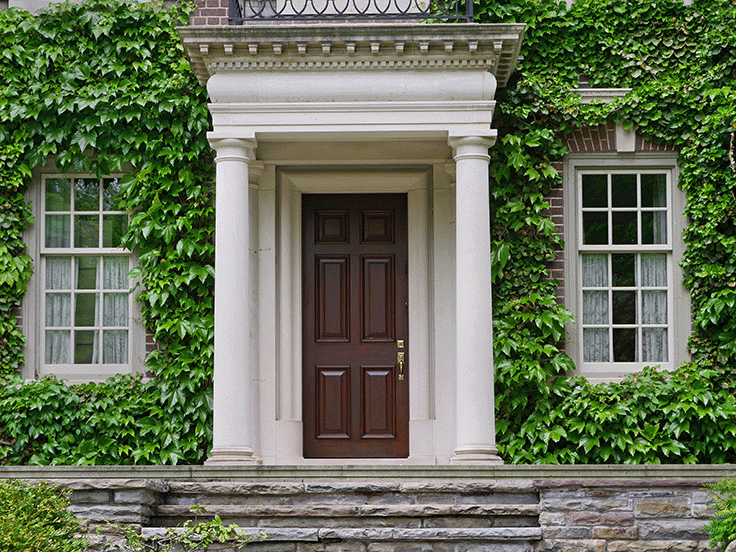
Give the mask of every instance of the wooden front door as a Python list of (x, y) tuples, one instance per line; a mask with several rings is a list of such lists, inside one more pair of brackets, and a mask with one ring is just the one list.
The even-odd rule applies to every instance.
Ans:
[[(303, 195), (303, 295), (304, 311), (303, 334), (303, 378), (304, 454), (306, 458), (357, 457), (408, 457), (408, 434), (409, 403), (408, 380), (407, 200), (404, 194), (363, 194), (325, 195)], [(403, 364), (398, 361), (398, 354), (404, 355)]]

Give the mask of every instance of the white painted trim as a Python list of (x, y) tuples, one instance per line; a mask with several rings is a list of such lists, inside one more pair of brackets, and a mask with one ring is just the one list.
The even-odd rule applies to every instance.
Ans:
[[(261, 431), (263, 463), (292, 464), (335, 464), (335, 459), (304, 459), (302, 448), (302, 406), (301, 402), (302, 344), (302, 270), (301, 197), (303, 193), (406, 193), (408, 202), (409, 254), (409, 356), (412, 360), (410, 398), (410, 455), (408, 459), (349, 459), (350, 464), (433, 464), (437, 462), (432, 415), (434, 370), (430, 336), (433, 332), (434, 309), (428, 298), (432, 297), (431, 228), (432, 192), (432, 168), (391, 168), (343, 169), (339, 168), (314, 169), (282, 168), (276, 170), (277, 212), (275, 216), (278, 277), (275, 287), (278, 318), (274, 323), (279, 329), (277, 359), (271, 372), (264, 380), (277, 382), (276, 400), (271, 411), (276, 414), (275, 431), (271, 432), (269, 424), (263, 425)], [(261, 369), (268, 374), (270, 359), (261, 359)], [(261, 327), (261, 334), (268, 333), (269, 329)], [(262, 308), (270, 301), (262, 299)]]
[[(679, 173), (676, 153), (664, 152), (606, 153), (579, 153), (567, 155), (564, 162), (564, 210), (566, 255), (565, 260), (565, 307), (578, 315), (580, 279), (578, 258), (579, 244), (577, 174), (580, 170), (623, 171), (658, 170), (668, 173), (671, 184), (668, 191), (671, 206), (668, 210), (668, 226), (670, 230), (671, 261), (668, 265), (669, 279), (672, 283), (672, 297), (668, 300), (672, 314), (673, 334), (670, 338), (670, 348), (671, 354), (669, 362), (661, 364), (662, 368), (672, 369), (689, 360), (687, 338), (691, 331), (691, 307), (689, 295), (683, 284), (684, 275), (679, 262), (686, 249), (681, 235), (686, 223), (684, 212), (686, 198), (684, 193), (677, 185)], [(577, 324), (573, 321), (567, 324), (566, 351), (578, 367), (577, 372), (596, 382), (616, 380), (640, 370), (645, 365), (655, 363), (611, 363), (610, 368), (603, 368), (587, 373), (582, 367), (582, 341)], [(645, 251), (648, 246), (638, 246), (637, 251)], [(632, 248), (621, 246), (621, 251)]]
[[(26, 228), (23, 234), (23, 240), (34, 263), (34, 270), (28, 285), (27, 291), (21, 303), (22, 313), (22, 331), (26, 338), (25, 361), (21, 369), (21, 376), (28, 380), (35, 379), (47, 373), (55, 373), (70, 383), (83, 383), (93, 381), (102, 381), (118, 373), (143, 372), (145, 357), (145, 328), (142, 322), (140, 304), (135, 300), (137, 293), (132, 293), (129, 299), (129, 362), (126, 370), (119, 371), (127, 365), (60, 365), (58, 373), (51, 370), (43, 371), (44, 358), (44, 325), (41, 321), (44, 314), (44, 284), (45, 278), (42, 272), (46, 267), (41, 255), (76, 256), (80, 254), (93, 254), (97, 256), (122, 255), (131, 259), (130, 268), (136, 267), (137, 259), (136, 251), (121, 253), (120, 248), (45, 248), (44, 243), (45, 233), (44, 198), (43, 181), (47, 176), (56, 175), (68, 177), (79, 177), (98, 178), (92, 174), (67, 172), (58, 170), (53, 161), (48, 161), (45, 165), (34, 170), (31, 184), (24, 197), (32, 206), (35, 223)], [(130, 283), (131, 290), (139, 282), (135, 280)], [(121, 177), (125, 172), (117, 173), (108, 176)]]

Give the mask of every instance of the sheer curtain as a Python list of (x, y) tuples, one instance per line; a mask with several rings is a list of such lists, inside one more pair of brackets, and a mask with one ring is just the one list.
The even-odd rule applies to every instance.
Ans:
[[(642, 289), (642, 324), (649, 325), (659, 325), (666, 326), (668, 322), (668, 314), (667, 310), (668, 300), (666, 289)], [(657, 328), (645, 327), (642, 331), (642, 361), (647, 362), (668, 362), (668, 343), (666, 327)], [(642, 288), (667, 288), (667, 258), (665, 253), (660, 254), (641, 254)]]
[[(71, 257), (47, 257), (46, 262), (46, 272), (45, 322), (46, 328), (70, 328), (72, 308), (71, 297)], [(50, 364), (68, 364), (71, 360), (70, 356), (71, 348), (71, 329), (46, 329), (45, 334), (45, 363)], [(51, 290), (64, 292), (50, 293)]]
[[(605, 325), (609, 323), (609, 298), (608, 289), (596, 290), (584, 289), (583, 294), (583, 307), (582, 316), (584, 325)], [(608, 328), (587, 328), (583, 329), (584, 362), (608, 362), (610, 358), (610, 344)], [(608, 254), (583, 254), (582, 259), (582, 282), (583, 288), (608, 288)]]
[[(104, 330), (103, 343), (103, 362), (107, 364), (126, 364), (128, 360), (128, 331), (107, 329), (111, 327), (127, 327), (129, 322), (128, 308), (129, 304), (128, 285), (128, 276), (129, 270), (128, 257), (104, 257), (103, 282), (104, 295), (103, 308), (104, 312), (103, 319)], [(121, 290), (112, 293), (106, 290)]]

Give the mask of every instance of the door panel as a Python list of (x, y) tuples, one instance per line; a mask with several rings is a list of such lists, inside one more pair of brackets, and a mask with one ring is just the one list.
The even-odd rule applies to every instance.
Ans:
[(316, 263), (316, 313), (317, 342), (350, 342), (349, 328), (350, 289), (349, 282), (349, 256), (328, 256), (318, 255), (315, 257)]
[(362, 299), (360, 307), (362, 311), (362, 341), (383, 341), (394, 342), (394, 322), (395, 318), (394, 307), (394, 256), (361, 256), (362, 265), (361, 278)]
[(319, 438), (327, 438), (350, 439), (350, 371), (349, 367), (329, 367), (319, 366), (316, 371), (318, 380), (317, 403), (318, 407), (317, 434)]
[[(406, 196), (402, 194), (303, 195), (303, 302), (304, 306), (303, 355), (304, 457), (408, 457), (408, 359), (406, 355), (400, 372), (397, 362), (397, 352), (406, 353), (408, 327), (407, 312), (408, 297), (407, 282), (407, 219)], [(399, 339), (404, 347), (398, 349)]]

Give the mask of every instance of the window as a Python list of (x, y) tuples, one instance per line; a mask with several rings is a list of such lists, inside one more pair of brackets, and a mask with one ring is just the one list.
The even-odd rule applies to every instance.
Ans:
[(28, 377), (53, 373), (62, 378), (73, 380), (100, 380), (116, 373), (130, 372), (142, 362), (142, 329), (138, 323), (128, 277), (134, 257), (121, 244), (128, 225), (128, 214), (120, 209), (117, 198), (120, 190), (120, 179), (115, 176), (103, 178), (81, 175), (43, 174), (38, 185), (35, 236), (36, 270), (32, 284), (35, 289), (35, 301), (24, 302), (24, 321), (30, 318), (25, 312), (30, 309), (35, 315), (28, 335), (37, 335), (35, 340), (29, 339)]
[(682, 277), (678, 262), (682, 249), (681, 233), (684, 225), (682, 193), (676, 187), (676, 167), (673, 159), (646, 158), (647, 163), (629, 156), (624, 164), (619, 156), (613, 155), (595, 165), (583, 165), (583, 158), (569, 160), (566, 197), (566, 230), (568, 252), (566, 258), (575, 261), (566, 265), (566, 294), (568, 304), (576, 315), (576, 322), (570, 337), (575, 350), (571, 352), (581, 373), (594, 378), (610, 378), (637, 371), (646, 365), (671, 368), (686, 359), (685, 343), (690, 321), (689, 303), (681, 283)]

